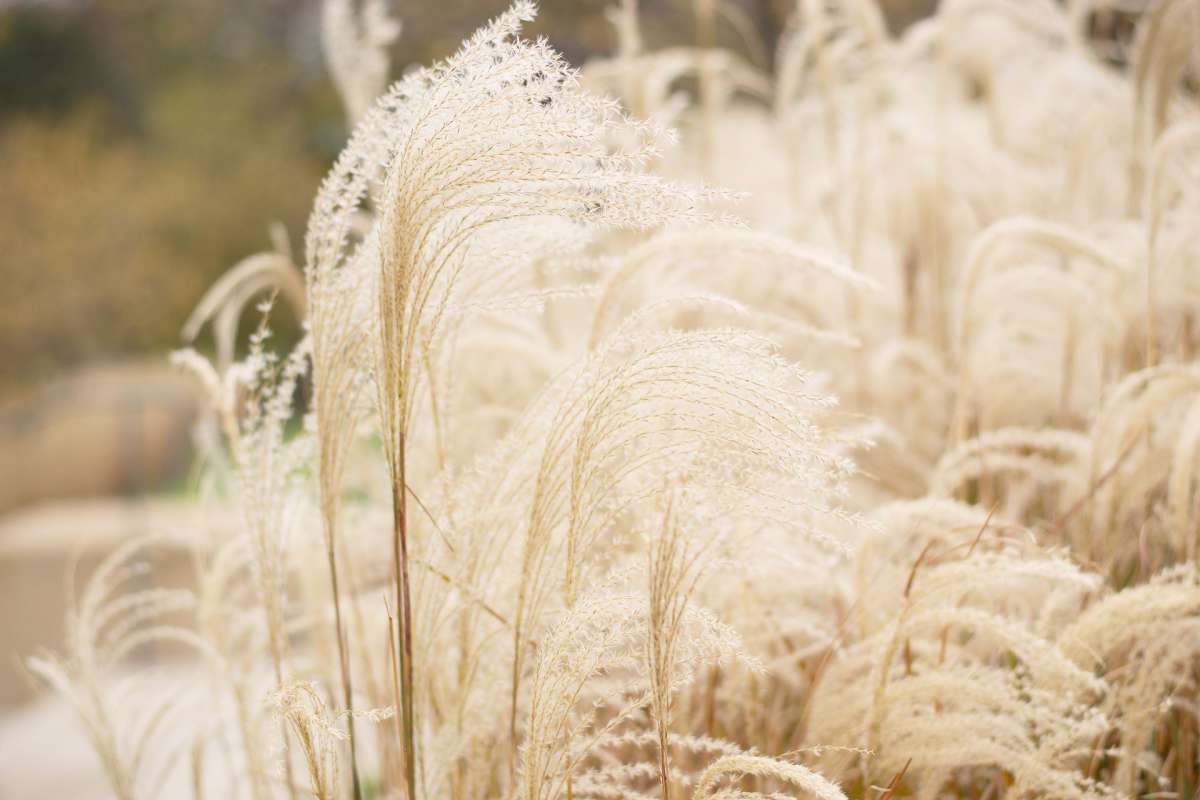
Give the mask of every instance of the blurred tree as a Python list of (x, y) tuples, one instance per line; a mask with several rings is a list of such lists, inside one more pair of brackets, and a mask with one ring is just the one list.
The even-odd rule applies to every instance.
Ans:
[[(338, 103), (322, 73), (299, 61), (320, 62), (313, 36), (307, 53), (288, 37), (310, 3), (249, 3), (215, 0), (175, 3), (146, 0), (94, 0), (90, 3), (26, 6), (0, 12), (0, 157), (6, 166), (0, 177), (0, 267), (7, 289), (0, 294), (0, 398), (74, 363), (166, 350), (177, 343), (179, 327), (210, 282), (237, 259), (268, 246), (267, 225), (282, 219), (298, 246), (312, 194), (343, 136)], [(286, 26), (273, 12), (294, 5)]]
[[(0, 397), (79, 361), (165, 350), (177, 342), (178, 328), (208, 284), (235, 260), (267, 246), (267, 224), (282, 219), (298, 246), (314, 188), (346, 137), (345, 121), (324, 69), (319, 43), (320, 0), (8, 0), (0, 5), (0, 157), (6, 165), (0, 176), (0, 266), (7, 288), (0, 295)], [(506, 8), (509, 0), (392, 0), (405, 28), (393, 51), (397, 70), (446, 57), (485, 19)], [(529, 33), (548, 36), (575, 64), (616, 47), (604, 10), (616, 0), (542, 0), (540, 16)], [(720, 44), (767, 63), (796, 0), (730, 0), (742, 21), (742, 31), (726, 23), (719, 30)], [(644, 38), (647, 48), (693, 43), (693, 0), (640, 0)], [(934, 0), (882, 0), (886, 9), (930, 4)], [(758, 59), (748, 52), (747, 36), (757, 40)]]
[(51, 115), (65, 112), (77, 103), (88, 101), (119, 105), (121, 75), (119, 66), (92, 45), (87, 16), (79, 13), (67, 13), (39, 7), (19, 7), (0, 15), (0, 120), (27, 113)]

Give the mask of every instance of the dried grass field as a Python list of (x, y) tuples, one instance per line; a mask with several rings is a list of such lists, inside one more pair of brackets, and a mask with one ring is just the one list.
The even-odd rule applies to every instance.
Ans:
[[(444, 61), (402, 72), (388, 56), (409, 12), (384, 0), (323, 0), (322, 50), (353, 131), (316, 194), (300, 247), (276, 228), (272, 248), (234, 263), (180, 323), (189, 344), (170, 359), (195, 385), (199, 462), (190, 525), (161, 524), (119, 542), (66, 592), (63, 647), (25, 654), (24, 665), (78, 724), (29, 724), (30, 736), (88, 746), (116, 799), (686, 800), (963, 798), (1200, 799), (1200, 2), (1191, 0), (943, 0), (932, 15), (891, 28), (875, 0), (798, 0), (778, 46), (761, 41), (741, 2), (691, 0), (691, 29), (668, 46), (645, 46), (638, 0), (613, 0), (606, 13), (617, 48), (574, 67), (547, 41), (524, 33), (539, 10), (526, 0), (501, 8)], [(303, 320), (296, 343), (272, 333), (281, 318)]]

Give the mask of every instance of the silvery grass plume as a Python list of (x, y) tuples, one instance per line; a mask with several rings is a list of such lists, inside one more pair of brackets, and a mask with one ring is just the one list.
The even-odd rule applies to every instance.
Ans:
[[(307, 371), (310, 345), (307, 338), (283, 361), (266, 344), (270, 334), (265, 322), (270, 303), (260, 305), (264, 320), (251, 339), (248, 357), (230, 370), (230, 381), (220, 381), (211, 365), (189, 350), (177, 355), (176, 362), (193, 371), (206, 387), (219, 392), (216, 404), (234, 406), (238, 401), (226, 396), (231, 393), (241, 401), (242, 411), (231, 411), (226, 428), (236, 479), (237, 496), (243, 519), (242, 533), (257, 603), (261, 611), (276, 691), (282, 691), (289, 678), (290, 641), (293, 623), (288, 617), (289, 538), (295, 533), (307, 505), (303, 495), (303, 473), (311, 457), (311, 442), (303, 437), (288, 440), (286, 428), (295, 415), (294, 396), (303, 374)], [(294, 791), (290, 743), (286, 730), (280, 729), (280, 739), (284, 752), (284, 769), (288, 791)], [(257, 760), (252, 754), (249, 762), (253, 770)]]
[[(546, 620), (559, 609), (571, 610), (598, 577), (632, 551), (629, 526), (675, 486), (690, 487), (686, 505), (716, 509), (713, 520), (749, 519), (821, 537), (825, 515), (835, 515), (841, 477), (850, 469), (839, 441), (814, 422), (829, 404), (828, 398), (803, 391), (804, 374), (775, 354), (768, 340), (746, 332), (719, 329), (684, 332), (641, 331), (629, 323), (594, 352), (556, 379), (515, 425), (495, 451), (456, 481), (447, 503), (449, 515), (444, 526), (454, 546), (445, 570), (460, 585), (481, 587), (481, 595), (459, 599), (460, 634), (448, 637), (444, 647), (483, 648), (489, 638), (502, 634), (511, 640), (511, 674), (504, 683), (510, 702), (508, 742), (512, 749), (546, 733), (529, 727), (524, 711), (533, 700), (525, 691), (531, 653), (543, 653)], [(458, 707), (488, 684), (502, 680), (491, 663), (463, 680), (438, 706)], [(424, 545), (419, 552), (422, 561), (440, 550)], [(462, 653), (469, 663), (485, 657)]]
[(1044, 504), (1056, 507), (1072, 502), (1087, 491), (1086, 469), (1091, 457), (1091, 442), (1086, 434), (1068, 430), (1013, 428), (990, 431), (945, 452), (929, 475), (929, 497), (956, 497), (974, 489), (985, 504), (996, 503), (1002, 517), (1014, 520), (1025, 520), (1041, 512)]
[[(886, 778), (911, 759), (909, 772), (920, 781), (923, 796), (935, 796), (949, 782), (972, 795), (983, 790), (1001, 769), (1013, 777), (1012, 796), (1083, 798), (1117, 796), (1115, 790), (1091, 776), (1088, 763), (1092, 742), (1109, 728), (1100, 703), (1108, 689), (1104, 681), (1074, 664), (1053, 640), (1065, 621), (1065, 614), (1099, 589), (1099, 581), (1063, 559), (1039, 554), (1018, 539), (989, 541), (983, 529), (949, 545), (929, 541), (913, 562), (897, 607), (863, 612), (872, 627), (835, 657), (828, 676), (818, 685), (814, 711), (814, 735), (829, 743), (861, 744), (874, 754), (865, 770), (882, 770)], [(880, 601), (894, 605), (896, 596), (878, 591)]]
[[(669, 599), (660, 594), (666, 587), (651, 590), (649, 599), (602, 583), (564, 612), (563, 618), (546, 632), (531, 679), (526, 738), (522, 745), (522, 796), (530, 800), (559, 797), (568, 785), (587, 795), (632, 793), (656, 777), (666, 796), (678, 776), (670, 770), (666, 749), (660, 750), (657, 758), (627, 757), (612, 761), (604, 757), (603, 750), (618, 752), (657, 739), (660, 747), (668, 744), (669, 719), (656, 717), (661, 730), (638, 736), (647, 708), (665, 715), (671, 691), (687, 684), (699, 665), (744, 656), (735, 634), (711, 615), (689, 605), (684, 595)], [(651, 568), (651, 584), (665, 577)]]
[[(361, 382), (352, 347), (346, 347), (357, 327), (336, 316), (346, 295), (324, 283), (308, 290), (313, 301), (310, 333), (283, 361), (266, 347), (269, 334), (264, 323), (251, 339), (249, 354), (221, 379), (207, 361), (190, 350), (177, 354), (176, 361), (192, 371), (211, 392), (218, 407), (241, 403), (242, 412), (228, 412), (227, 442), (233, 455), (237, 490), (244, 521), (240, 537), (201, 546), (198, 580), (201, 602), (197, 615), (198, 629), (218, 657), (217, 676), (228, 686), (244, 755), (245, 780), (255, 797), (271, 797), (273, 771), (267, 764), (276, 748), (283, 748), (282, 773), (289, 794), (295, 791), (292, 742), (297, 743), (314, 791), (323, 796), (341, 796), (342, 765), (338, 742), (348, 737), (343, 732), (314, 744), (312, 727), (294, 712), (298, 705), (278, 699), (296, 696), (297, 676), (310, 673), (309, 653), (295, 654), (293, 639), (307, 634), (314, 621), (295, 614), (296, 578), (304, 576), (306, 518), (316, 510), (325, 533), (325, 552), (331, 583), (339, 669), (323, 673), (341, 677), (343, 712), (329, 714), (329, 727), (345, 724), (351, 727), (349, 765), (356, 765), (352, 733), (355, 714), (350, 692), (349, 659), (334, 554), (344, 460), (362, 411), (355, 403)], [(288, 434), (298, 414), (295, 401), (300, 381), (312, 367), (314, 399), (309, 427), (326, 422), (322, 437)], [(278, 737), (264, 735), (258, 698), (264, 690), (258, 654), (268, 654), (271, 691), (280, 724)], [(309, 473), (316, 472), (318, 496), (314, 507), (306, 495)], [(332, 386), (319, 382), (326, 378), (351, 382)], [(356, 770), (352, 774), (355, 796), (361, 793)], [(330, 369), (330, 358), (341, 359), (341, 370)]]
[(307, 301), (301, 273), (294, 263), (286, 228), (279, 222), (270, 227), (273, 250), (256, 254), (243, 259), (227, 270), (203, 296), (185, 323), (181, 333), (186, 344), (193, 345), (205, 324), (211, 326), (217, 349), (217, 369), (224, 374), (234, 362), (239, 322), (249, 302), (256, 296), (270, 291), (282, 295), (297, 318), (303, 320), (307, 315)]
[(342, 701), (349, 716), (351, 732), (349, 737), (351, 768), (356, 797), (360, 796), (359, 777), (353, 766), (356, 762), (356, 745), (353, 727), (353, 698), (351, 665), (346, 638), (338, 560), (340, 522), (346, 464), (361, 423), (369, 410), (367, 397), (369, 345), (364, 317), (370, 314), (370, 305), (360, 286), (362, 275), (348, 267), (321, 272), (311, 268), (307, 274), (311, 308), (308, 325), (311, 354), (312, 412), (311, 423), (315, 429), (319, 502), (334, 612), (334, 621), (342, 688)]
[(1091, 487), (1081, 508), (1073, 508), (1070, 531), (1086, 540), (1077, 543), (1078, 550), (1123, 570), (1134, 562), (1146, 576), (1158, 570), (1146, 562), (1150, 541), (1165, 551), (1166, 563), (1194, 560), (1197, 544), (1195, 528), (1187, 524), (1194, 512), (1194, 458), (1200, 402), (1200, 372), (1193, 364), (1166, 364), (1129, 374), (1109, 390), (1090, 431), (1092, 444), (1087, 476)]
[(114, 796), (122, 800), (158, 796), (181, 758), (194, 746), (180, 720), (196, 714), (190, 697), (166, 681), (155, 681), (146, 666), (141, 674), (120, 674), (150, 649), (166, 645), (205, 657), (209, 652), (206, 643), (183, 620), (195, 610), (196, 598), (191, 591), (164, 587), (136, 588), (151, 573), (151, 555), (163, 549), (182, 548), (185, 542), (168, 536), (138, 537), (116, 549), (100, 563), (77, 600), (71, 586), (65, 654), (35, 656), (25, 662), (32, 673), (65, 697), (81, 721)]
[[(319, 193), (309, 227), (307, 245), (310, 286), (325, 282), (354, 259), (362, 259), (374, 285), (378, 329), (372, 332), (374, 384), (385, 454), (392, 481), (402, 732), (409, 795), (415, 794), (417, 762), (414, 715), (406, 447), (423, 380), (436, 435), (441, 411), (435, 360), (445, 357), (440, 346), (449, 315), (469, 300), (466, 291), (488, 285), (476, 277), (491, 272), (501, 278), (546, 245), (544, 221), (558, 219), (596, 228), (645, 227), (698, 214), (702, 194), (641, 173), (639, 169), (657, 150), (657, 132), (623, 116), (612, 102), (580, 92), (575, 72), (545, 43), (518, 39), (520, 24), (533, 18), (534, 4), (521, 1), (480, 31), (454, 56), (438, 66), (416, 72), (395, 85), (368, 111)], [(369, 186), (381, 179), (379, 220), (359, 249), (348, 247), (349, 220)], [(530, 236), (519, 256), (497, 257), (518, 227)], [(630, 149), (614, 151), (606, 146), (611, 131), (626, 130), (634, 143)]]
[(1179, 758), (1173, 769), (1154, 751), (1153, 730), (1164, 722), (1195, 711), (1193, 698), (1196, 690), (1195, 662), (1200, 650), (1200, 589), (1194, 565), (1188, 564), (1165, 570), (1145, 583), (1109, 594), (1093, 605), (1059, 634), (1060, 647), (1082, 667), (1103, 671), (1113, 688), (1103, 707), (1112, 720), (1122, 753), (1112, 782), (1135, 797), (1142, 788), (1154, 787), (1166, 772), (1179, 785), (1189, 785), (1194, 778), (1192, 765)]
[[(519, 38), (533, 6), (519, 2), (442, 63), (385, 88), (388, 43), (397, 32), (376, 2), (326, 2), (327, 56), (356, 129), (315, 199), (303, 253), (305, 338), (289, 357), (271, 355), (262, 329), (240, 364), (230, 357), (240, 307), (294, 267), (286, 246), (235, 268), (204, 300), (188, 331), (210, 320), (218, 334), (216, 367), (192, 350), (175, 355), (205, 386), (231, 454), (227, 498), (242, 506), (243, 525), (196, 543), (195, 637), (208, 662), (213, 711), (195, 733), (196, 794), (364, 796), (577, 800), (784, 797), (1087, 797), (1191, 795), (1196, 785), (1196, 577), (1200, 434), (1196, 104), (1200, 8), (1191, 2), (955, 0), (903, 31), (891, 31), (868, 0), (799, 0), (770, 85), (735, 4), (696, 0), (696, 46), (654, 50), (641, 41), (636, 1), (620, 3), (618, 55), (581, 78), (544, 43)], [(42, 668), (80, 709), (119, 795), (151, 792), (158, 756), (130, 757), (120, 693), (110, 693), (107, 660), (104, 615), (80, 613), (65, 657)], [(683, 183), (703, 174), (744, 192), (742, 225), (714, 224), (722, 195)], [(630, 114), (681, 122), (684, 147), (658, 152), (668, 135), (583, 89), (614, 86)], [(153, 607), (153, 597), (122, 600), (102, 570), (96, 602)], [(366, 739), (362, 709), (391, 705), (397, 714)]]
[[(334, 616), (334, 624), (343, 702), (349, 726), (349, 756), (354, 798), (361, 798), (354, 722), (353, 683), (347, 629), (343, 618), (342, 589), (338, 562), (340, 513), (346, 460), (366, 410), (365, 395), (369, 349), (364, 320), (370, 316), (369, 293), (362, 291), (363, 270), (332, 262), (317, 263), (310, 249), (305, 272), (306, 292), (313, 305), (308, 317), (311, 348), (313, 395), (312, 422), (317, 430), (319, 498)], [(327, 63), (352, 125), (359, 122), (386, 87), (391, 63), (387, 49), (401, 33), (401, 23), (390, 16), (384, 0), (371, 0), (357, 5), (351, 0), (326, 0), (322, 7), (322, 41)], [(374, 220), (364, 212), (349, 221), (351, 227), (369, 226)]]
[(334, 723), (321, 695), (310, 682), (292, 682), (273, 696), (275, 711), (288, 725), (298, 743), (308, 770), (311, 793), (319, 800), (331, 800), (336, 797), (339, 787), (339, 764), (338, 742), (347, 735)]
[[(1067, 270), (1077, 269), (1079, 264), (1118, 276), (1128, 269), (1099, 243), (1065, 226), (1029, 218), (1011, 218), (996, 223), (979, 234), (965, 258), (959, 293), (957, 346), (959, 362), (959, 379), (956, 435), (961, 442), (973, 426), (987, 425), (975, 398), (982, 393), (969, 378), (973, 365), (980, 363), (994, 364), (997, 355), (988, 352), (976, 353), (978, 333), (976, 329), (989, 320), (979, 307), (981, 290), (987, 287), (985, 279), (1009, 264), (998, 257), (1005, 245), (1020, 244), (1042, 247), (1056, 254)], [(1079, 345), (1091, 328), (1104, 327), (1085, 318), (1077, 321), (1068, 316), (1063, 330), (1049, 347), (1037, 347), (1041, 352), (1020, 354), (1016, 360), (1050, 362), (1055, 370), (1065, 373), (1057, 393), (1061, 406), (1070, 402), (1070, 381), (1077, 352), (1088, 352)], [(1018, 276), (1018, 286), (1045, 285), (1053, 281), (1059, 288), (1053, 293), (1070, 298), (1070, 305), (1103, 308), (1106, 304), (1104, 296), (1097, 297), (1087, 284), (1099, 281), (1087, 272), (1088, 283), (1054, 278), (1053, 273), (1039, 272), (1037, 276)], [(1112, 351), (1112, 336), (1101, 333), (1094, 349), (1092, 372), (1104, 372), (1106, 351)], [(1005, 343), (1020, 342), (1047, 329), (1045, 321), (1016, 318), (1015, 323), (1029, 330), (1021, 339), (1010, 334), (1002, 338)], [(1014, 292), (1013, 288), (993, 277), (991, 296)], [(1022, 314), (1029, 315), (1030, 299), (1017, 296), (1015, 306)], [(998, 305), (999, 297), (989, 296), (989, 300)], [(1007, 406), (1014, 406), (1014, 398), (1007, 398)]]
[[(838, 329), (845, 324), (829, 307), (821, 307), (817, 299), (844, 286), (860, 292), (879, 291), (879, 286), (836, 255), (777, 236), (747, 229), (713, 227), (702, 230), (675, 230), (663, 232), (630, 249), (604, 277), (600, 286), (590, 340), (593, 346), (623, 318), (652, 302), (659, 302), (677, 292), (682, 296), (708, 294), (738, 303), (746, 312), (736, 316), (738, 324), (762, 326), (794, 349), (814, 344), (846, 348), (858, 344), (852, 334)], [(697, 309), (684, 307), (680, 316), (695, 317)], [(708, 304), (715, 312), (722, 304), (714, 302)], [(738, 264), (738, 270), (727, 269), (729, 263)]]
[[(306, 319), (308, 306), (303, 276), (295, 264), (286, 228), (279, 222), (269, 228), (273, 249), (246, 257), (227, 270), (205, 293), (185, 322), (181, 332), (186, 348), (171, 354), (171, 361), (200, 382), (207, 404), (202, 422), (195, 427), (194, 439), (206, 469), (205, 480), (218, 487), (227, 483), (233, 471), (220, 437), (231, 445), (238, 437), (241, 397), (248, 374), (243, 366), (234, 368), (240, 321), (254, 297), (269, 296), (269, 304), (282, 295), (297, 320)], [(215, 364), (211, 365), (193, 349), (205, 325), (211, 330), (216, 352)]]
[(197, 549), (196, 629), (214, 655), (212, 661), (218, 718), (229, 718), (226, 735), (241, 746), (232, 750), (229, 767), (235, 785), (246, 788), (253, 800), (263, 800), (272, 796), (271, 739), (265, 732), (266, 716), (260, 700), (276, 686), (271, 668), (265, 664), (262, 655), (267, 649), (267, 634), (259, 606), (252, 547), (246, 536), (239, 533)]
[(324, 0), (322, 7), (322, 43), (329, 70), (345, 106), (348, 119), (353, 124), (358, 122), (387, 86), (391, 62), (388, 49), (401, 34), (402, 23), (390, 15), (387, 0)]

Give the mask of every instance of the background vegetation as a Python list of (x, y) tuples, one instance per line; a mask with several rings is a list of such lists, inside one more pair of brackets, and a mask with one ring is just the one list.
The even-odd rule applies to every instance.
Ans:
[[(267, 221), (283, 221), (296, 245), (314, 189), (347, 135), (341, 109), (322, 63), (319, 42), (319, 3), (314, 0), (94, 0), (87, 2), (0, 3), (0, 201), (0, 265), (7, 285), (0, 297), (0, 402), (80, 362), (165, 351), (178, 342), (178, 328), (207, 286), (235, 260), (268, 246)], [(482, 18), (497, 12), (503, 4), (481, 0), (409, 0), (392, 4), (406, 27), (393, 48), (393, 64), (422, 64), (448, 55)], [(573, 64), (614, 47), (602, 0), (548, 1), (531, 33), (549, 35)], [(686, 2), (654, 0), (642, 4), (646, 41), (687, 41), (691, 24)], [(765, 41), (774, 42), (793, 3), (782, 0), (749, 0), (741, 4)], [(897, 22), (925, 3), (920, 0), (895, 1)]]

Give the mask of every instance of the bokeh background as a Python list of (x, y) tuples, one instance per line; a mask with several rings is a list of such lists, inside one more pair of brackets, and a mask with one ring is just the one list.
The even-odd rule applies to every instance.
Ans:
[[(50, 497), (179, 490), (186, 477), (191, 391), (166, 367), (165, 354), (180, 342), (180, 328), (206, 287), (239, 258), (270, 247), (268, 226), (278, 222), (298, 249), (313, 191), (347, 136), (342, 108), (326, 72), (320, 45), (320, 0), (0, 0), (0, 260), (0, 513)], [(449, 55), (476, 26), (505, 7), (504, 0), (393, 0), (404, 30), (392, 48), (394, 72)], [(544, 0), (532, 34), (549, 36), (574, 64), (612, 50), (615, 40), (604, 12), (609, 0)], [(722, 44), (765, 66), (797, 0), (743, 0), (733, 4), (741, 26), (724, 26)], [(646, 45), (689, 43), (693, 39), (691, 0), (641, 0)], [(927, 9), (933, 0), (884, 0), (891, 20), (898, 28)], [(282, 336), (295, 335), (287, 320), (278, 320)]]
[[(202, 524), (191, 505), (191, 426), (198, 409), (190, 381), (167, 366), (166, 355), (181, 343), (180, 328), (206, 288), (237, 260), (271, 246), (269, 228), (281, 224), (292, 247), (299, 251), (311, 197), (348, 134), (342, 107), (328, 76), (320, 47), (320, 0), (0, 0), (0, 396), (0, 797), (10, 796), (4, 768), (26, 757), (20, 742), (41, 741), (61, 729), (64, 742), (75, 739), (69, 716), (30, 703), (32, 692), (17, 658), (61, 641), (67, 566), (78, 558), (82, 569), (115, 543), (142, 532)], [(506, 6), (505, 0), (393, 0), (404, 29), (392, 48), (393, 73), (449, 55), (469, 32)], [(574, 64), (614, 49), (614, 35), (604, 12), (610, 0), (543, 0), (533, 35), (546, 35)], [(722, 29), (722, 43), (769, 70), (775, 45), (797, 0), (740, 0), (729, 4), (740, 20)], [(648, 48), (693, 41), (691, 0), (640, 0), (643, 34)], [(41, 786), (39, 796), (79, 796), (94, 765), (88, 754), (57, 753), (54, 786)], [(891, 24), (898, 29), (929, 10), (935, 0), (881, 0)], [(295, 337), (297, 325), (284, 314), (272, 321), (281, 337)]]

